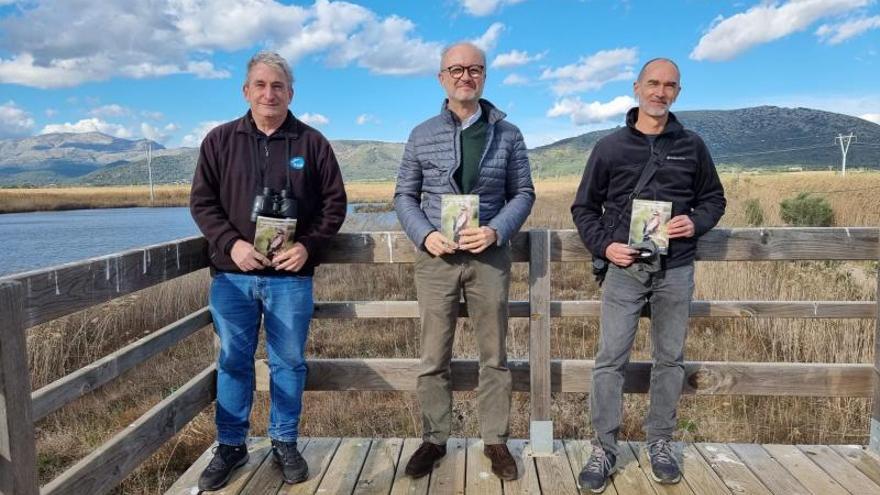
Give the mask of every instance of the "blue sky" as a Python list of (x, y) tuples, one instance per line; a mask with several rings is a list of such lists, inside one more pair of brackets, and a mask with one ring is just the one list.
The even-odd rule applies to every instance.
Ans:
[(404, 142), (412, 126), (437, 113), (444, 94), (436, 80), (441, 47), (456, 40), (472, 40), (487, 49), (489, 66), (484, 96), (508, 113), (508, 118), (522, 129), (529, 147), (619, 124), (632, 102), (631, 83), (642, 63), (658, 55), (673, 58), (681, 66), (683, 91), (673, 110), (738, 108), (763, 104), (810, 107), (854, 115), (880, 123), (880, 6), (875, 0), (719, 1), (484, 0), (301, 2), (276, 0), (0, 0), (0, 139), (52, 132), (97, 130), (124, 138), (148, 137), (169, 146), (196, 146), (212, 125), (238, 117), (247, 109), (240, 92), (247, 58), (259, 49), (277, 50), (291, 61), (296, 77), (293, 112), (333, 139), (374, 139)]

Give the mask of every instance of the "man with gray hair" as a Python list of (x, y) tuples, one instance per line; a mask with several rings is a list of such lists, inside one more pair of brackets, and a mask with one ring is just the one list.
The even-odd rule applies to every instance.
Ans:
[[(295, 118), (288, 108), (293, 96), (293, 76), (285, 59), (272, 52), (259, 52), (249, 61), (243, 94), (251, 109), (242, 117), (216, 127), (203, 140), (192, 185), (190, 203), (193, 218), (207, 240), (212, 280), (209, 305), (220, 346), (217, 367), (216, 422), (218, 443), (215, 454), (198, 481), (200, 490), (216, 490), (228, 484), (234, 470), (248, 462), (247, 440), (255, 379), (254, 360), (261, 320), (265, 325), (267, 354), (270, 372), (270, 423), (268, 429), (274, 457), (287, 484), (307, 480), (308, 467), (296, 446), (306, 376), (305, 345), (313, 309), (312, 277), (323, 246), (340, 229), (346, 214), (346, 195), (338, 163), (328, 141), (319, 132)], [(256, 247), (256, 223), (266, 218), (270, 224), (296, 225), (273, 257)]]
[[(438, 78), (447, 96), (440, 113), (419, 125), (410, 133), (398, 174), (394, 202), (399, 221), (418, 250), (415, 266), (415, 279), (421, 319), (421, 367), (416, 390), (421, 407), (424, 441), (410, 459), (404, 472), (416, 478), (430, 473), (435, 463), (444, 456), (452, 422), (450, 364), (459, 305), (463, 293), (479, 350), (478, 410), (485, 455), (490, 458), (493, 472), (505, 481), (517, 478), (516, 464), (507, 447), (511, 396), (511, 377), (506, 358), (506, 343), (511, 260), (509, 242), (525, 221), (535, 200), (525, 143), (519, 129), (505, 120), (505, 114), (481, 97), (486, 78), (486, 57), (482, 50), (470, 43), (456, 43), (443, 50)], [(465, 205), (478, 215), (478, 225), (462, 222), (466, 227), (452, 235), (442, 225), (455, 223), (455, 217)], [(444, 204), (456, 206), (442, 211)]]
[[(592, 454), (578, 477), (581, 489), (601, 493), (615, 468), (618, 451), (617, 437), (621, 423), (624, 377), (643, 306), (650, 305), (653, 366), (650, 381), (650, 406), (645, 423), (648, 453), (655, 482), (673, 484), (682, 478), (670, 444), (676, 425), (676, 412), (684, 380), (684, 349), (691, 299), (694, 288), (694, 261), (698, 238), (715, 226), (725, 211), (726, 202), (723, 189), (707, 146), (697, 134), (683, 127), (669, 109), (680, 93), (680, 74), (675, 62), (661, 57), (646, 62), (632, 88), (639, 104), (626, 115), (626, 126), (599, 140), (592, 150), (571, 211), (581, 239), (595, 259), (606, 261), (602, 299), (599, 346), (595, 361), (589, 407), (595, 436)], [(672, 211), (666, 225), (653, 225), (648, 221), (631, 246), (630, 226), (634, 200), (649, 200)], [(653, 241), (664, 232), (669, 244), (665, 255)], [(593, 268), (601, 273), (601, 264)], [(645, 238), (648, 227), (653, 231)]]

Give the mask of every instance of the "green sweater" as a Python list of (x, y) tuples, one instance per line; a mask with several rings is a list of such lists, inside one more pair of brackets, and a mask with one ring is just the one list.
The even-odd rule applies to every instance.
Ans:
[(487, 113), (484, 111), (479, 120), (462, 131), (460, 135), (461, 162), (459, 167), (456, 171), (454, 177), (463, 194), (469, 194), (476, 185), (479, 175), (479, 163), (485, 147), (488, 127), (487, 117)]

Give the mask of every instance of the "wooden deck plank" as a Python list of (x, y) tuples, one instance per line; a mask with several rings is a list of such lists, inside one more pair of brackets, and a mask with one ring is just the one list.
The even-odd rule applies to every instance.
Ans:
[(769, 444), (762, 446), (774, 459), (796, 478), (800, 481), (802, 485), (815, 495), (846, 495), (850, 493), (827, 473), (814, 463), (799, 449), (793, 445)]
[(466, 465), (466, 478), (465, 487), (468, 495), (502, 495), (502, 482), (491, 470), (491, 462), (483, 453), (484, 444), (482, 440), (475, 438), (469, 438), (467, 442)]
[(508, 444), (512, 454), (517, 463), (518, 475), (518, 479), (511, 481), (503, 481), (503, 490), (505, 495), (539, 495), (541, 492), (534, 459), (528, 453), (528, 448), (529, 442), (526, 440), (509, 440)]
[(856, 494), (867, 494), (880, 493), (880, 487), (858, 469), (828, 446), (820, 445), (798, 445), (799, 449), (803, 451), (810, 459), (831, 476), (841, 485), (850, 492)]
[[(626, 443), (631, 450), (646, 478), (650, 481), (655, 492), (659, 494), (680, 495), (694, 495), (694, 492), (682, 476), (680, 483), (672, 484), (662, 484), (653, 481), (650, 462), (644, 442), (626, 442), (621, 444), (621, 448), (624, 448)], [(675, 457), (680, 469), (683, 469), (682, 450), (682, 445), (676, 442), (673, 447)]]
[(696, 445), (697, 449), (729, 489), (735, 493), (773, 495), (751, 471), (745, 464), (727, 445), (718, 443), (701, 443)]
[(446, 445), (447, 451), (445, 456), (434, 469), (431, 476), (429, 493), (432, 495), (456, 494), (457, 495), (465, 493), (466, 462), (466, 440), (459, 438), (449, 438)]
[(326, 473), (332, 461), (341, 440), (340, 438), (326, 437), (325, 438), (317, 437), (311, 439), (302, 454), (309, 467), (309, 477), (305, 482), (293, 485), (289, 485), (282, 483), (278, 492), (279, 495), (294, 495), (311, 494), (315, 493)]
[(204, 451), (176, 481), (166, 490), (165, 495), (190, 495), (198, 492), (198, 480), (202, 471), (206, 468), (213, 456), (213, 449), (217, 444), (215, 441), (208, 449)]
[(870, 454), (865, 446), (849, 445), (832, 445), (831, 448), (855, 466), (864, 474), (874, 482), (880, 485), (880, 460), (875, 456)]
[(399, 460), (398, 468), (395, 473), (390, 495), (424, 495), (428, 493), (431, 475), (428, 475), (418, 479), (413, 479), (405, 474), (404, 469), (411, 456), (423, 441), (418, 438), (408, 438), (404, 440)]
[(390, 492), (400, 460), (404, 440), (400, 438), (381, 438), (373, 441), (354, 491), (354, 495), (377, 495), (382, 494), (386, 495)]
[(653, 487), (656, 484), (650, 480), (642, 470), (636, 457), (632, 450), (626, 442), (619, 442), (619, 454), (617, 460), (617, 470), (612, 478), (614, 485), (619, 493), (623, 495), (636, 494), (651, 494), (656, 493)]
[[(588, 460), (593, 448), (591, 440), (564, 440), (565, 452), (568, 458), (568, 461), (577, 486), (578, 476)], [(613, 483), (609, 482), (603, 494), (618, 495), (618, 492)]]
[(564, 448), (563, 442), (559, 440), (554, 440), (553, 449), (554, 454), (551, 456), (542, 456), (534, 458), (541, 490), (545, 493), (550, 494), (558, 494), (577, 493), (577, 484), (574, 476)]
[(780, 464), (760, 445), (732, 443), (728, 445), (771, 492), (778, 495), (811, 495), (811, 492)]
[(683, 458), (683, 475), (689, 486), (693, 489), (695, 493), (702, 495), (730, 495), (731, 493), (715, 471), (709, 465), (703, 457), (692, 444), (688, 444), (684, 446), (682, 454)]
[(356, 485), (368, 453), (369, 453), (372, 441), (368, 438), (344, 438), (340, 443), (327, 470), (318, 488), (317, 493), (348, 494), (352, 493)]

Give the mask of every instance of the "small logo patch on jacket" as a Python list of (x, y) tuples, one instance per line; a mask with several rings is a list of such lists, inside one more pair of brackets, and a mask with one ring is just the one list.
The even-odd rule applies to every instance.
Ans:
[(675, 160), (682, 161), (687, 160), (687, 156), (668, 155), (666, 157), (667, 160)]
[(300, 170), (304, 168), (305, 164), (305, 159), (301, 156), (298, 156), (291, 158), (289, 163), (290, 167), (296, 170)]

